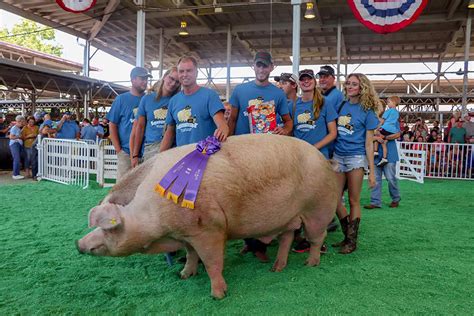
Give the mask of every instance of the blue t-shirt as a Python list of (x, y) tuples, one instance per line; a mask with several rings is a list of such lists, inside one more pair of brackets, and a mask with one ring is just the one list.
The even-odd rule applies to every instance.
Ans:
[(157, 93), (155, 92), (150, 94), (143, 97), (140, 103), (138, 111), (137, 116), (141, 116), (145, 117), (146, 122), (145, 131), (145, 138), (144, 143), (149, 144), (157, 142), (161, 142), (163, 135), (163, 130), (165, 123), (168, 111), (168, 104), (171, 98), (163, 95), (157, 102), (156, 97)]
[[(295, 137), (303, 140), (313, 145), (314, 145), (323, 139), (329, 132), (327, 124), (337, 119), (338, 115), (332, 106), (328, 106), (324, 103), (320, 111), (319, 117), (314, 121), (313, 106), (313, 100), (303, 102), (301, 98), (298, 98), (296, 105), (295, 118), (293, 119), (294, 123), (294, 127), (293, 132)], [(320, 149), (321, 153), (329, 160), (329, 156), (328, 145), (327, 145)]]
[(397, 127), (399, 123), (398, 121), (399, 117), (399, 112), (394, 108), (388, 108), (384, 113), (382, 117), (384, 120), (384, 122), (381, 127), (382, 128), (386, 131), (391, 133), (393, 134), (398, 132), (398, 127)]
[(100, 125), (93, 126), (96, 131), (97, 134), (101, 134), (103, 137), (104, 133), (104, 128), (99, 124)]
[(134, 119), (137, 112), (140, 101), (143, 96), (135, 96), (130, 93), (131, 92), (127, 92), (117, 96), (114, 101), (109, 112), (107, 113), (106, 118), (111, 122), (118, 126), (118, 134), (122, 149), (125, 153), (130, 154), (130, 150), (129, 141)]
[[(288, 99), (287, 102), (288, 109), (288, 113), (290, 116), (290, 118), (294, 118), (292, 117), (293, 111), (293, 107), (294, 101)], [(284, 126), (284, 123), (280, 115), (278, 113), (277, 116), (277, 126), (282, 127)]]
[[(21, 129), (14, 125), (10, 130), (10, 134), (15, 136), (20, 137), (21, 135)], [(10, 139), (9, 142), (9, 146), (13, 145), (15, 143), (19, 143), (21, 146), (23, 143), (22, 139)]]
[(373, 110), (365, 111), (359, 103), (352, 104), (348, 101), (345, 101), (339, 113), (339, 117), (337, 122), (338, 134), (335, 144), (335, 154), (342, 156), (366, 155), (365, 140), (366, 142), (366, 131), (376, 129), (379, 123), (379, 120)]
[(96, 141), (97, 132), (93, 125), (87, 125), (85, 126), (83, 126), (81, 130), (81, 139), (84, 139)]
[[(389, 163), (396, 163), (399, 159), (396, 142), (395, 140), (391, 140), (386, 143), (387, 147), (387, 159)], [(374, 161), (375, 165), (381, 161), (382, 155), (379, 154), (378, 156), (375, 156)]]
[(237, 135), (246, 134), (250, 133), (250, 124), (247, 109), (249, 105), (259, 98), (263, 99), (263, 103), (273, 104), (275, 107), (275, 113), (281, 116), (289, 114), (286, 96), (283, 91), (272, 84), (265, 86), (258, 86), (254, 81), (238, 85), (234, 90), (230, 99), (230, 103), (233, 107), (238, 109), (238, 114), (234, 134)]
[[(58, 132), (56, 136), (56, 138), (67, 139), (76, 139), (76, 135), (81, 132), (80, 131), (78, 124), (74, 121), (69, 120), (65, 120), (61, 128)], [(59, 123), (60, 122), (56, 123), (59, 124)]]
[(185, 95), (183, 91), (175, 95), (169, 102), (168, 111), (166, 119), (166, 124), (172, 125), (176, 125), (176, 145), (180, 146), (197, 142), (204, 139), (209, 136), (212, 136), (217, 127), (213, 119), (214, 115), (220, 111), (224, 111), (225, 109), (217, 93), (210, 89), (201, 86), (196, 92), (190, 95)]
[(324, 93), (323, 92), (324, 99), (325, 104), (332, 107), (337, 112), (344, 99), (342, 92), (335, 87), (333, 87)]

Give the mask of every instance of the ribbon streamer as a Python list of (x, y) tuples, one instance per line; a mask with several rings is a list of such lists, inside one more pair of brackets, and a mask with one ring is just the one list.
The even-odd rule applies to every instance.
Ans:
[(167, 189), (168, 191), (167, 198), (178, 204), (178, 201), (185, 188), (184, 198), (181, 206), (187, 208), (194, 209), (200, 184), (210, 155), (215, 153), (220, 150), (221, 144), (213, 135), (199, 142), (196, 146), (196, 149), (187, 155), (172, 167), (155, 187), (155, 191), (164, 196)]

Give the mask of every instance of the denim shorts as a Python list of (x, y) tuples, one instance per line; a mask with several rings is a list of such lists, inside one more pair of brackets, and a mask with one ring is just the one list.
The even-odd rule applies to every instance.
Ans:
[(367, 159), (365, 155), (340, 156), (335, 153), (334, 154), (333, 159), (338, 162), (338, 172), (344, 172), (342, 173), (348, 172), (355, 169), (362, 168), (367, 171), (368, 169), (368, 164)]

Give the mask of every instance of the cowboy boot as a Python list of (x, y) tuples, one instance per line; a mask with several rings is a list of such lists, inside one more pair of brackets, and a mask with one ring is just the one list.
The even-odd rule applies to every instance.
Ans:
[(349, 254), (356, 250), (357, 246), (358, 229), (359, 229), (360, 218), (357, 218), (350, 222), (350, 223), (347, 230), (347, 241), (342, 247), (339, 252), (339, 253), (344, 254)]
[(347, 232), (350, 221), (349, 216), (348, 214), (347, 216), (341, 219), (339, 219), (341, 227), (341, 229), (344, 235), (344, 240), (341, 241), (336, 243), (332, 244), (333, 247), (340, 247), (344, 245), (347, 241)]

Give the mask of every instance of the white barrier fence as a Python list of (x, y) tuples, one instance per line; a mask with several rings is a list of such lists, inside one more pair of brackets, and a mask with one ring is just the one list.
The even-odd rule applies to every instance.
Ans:
[(86, 140), (81, 141), (49, 138), (41, 139), (39, 138), (37, 147), (38, 151), (38, 176), (39, 178), (70, 185), (76, 185), (84, 188), (88, 187), (90, 174), (96, 174), (96, 180), (100, 186), (106, 185), (106, 179), (115, 180), (117, 172), (117, 157), (114, 148), (109, 140), (102, 140), (98, 143), (94, 141)]
[(37, 145), (38, 153), (38, 177), (48, 180), (69, 185), (77, 185), (83, 188), (87, 188), (89, 184), (89, 177), (90, 171), (89, 167), (90, 149), (89, 145), (85, 142), (61, 139), (46, 138), (40, 140)]
[[(474, 144), (430, 143), (398, 142), (400, 159), (403, 153), (407, 159), (412, 159), (414, 167), (424, 165), (423, 171), (423, 176), (429, 178), (452, 179), (457, 179), (474, 180), (474, 172), (473, 168), (474, 162)], [(400, 164), (402, 167), (402, 158)], [(421, 173), (421, 168), (418, 169)], [(402, 171), (401, 176), (404, 175)]]
[(410, 149), (404, 148), (404, 146), (400, 146), (400, 143), (397, 142), (397, 146), (399, 157), (399, 161), (397, 164), (397, 169), (396, 174), (397, 178), (413, 180), (419, 183), (424, 183), (425, 167), (425, 152), (420, 150)]

